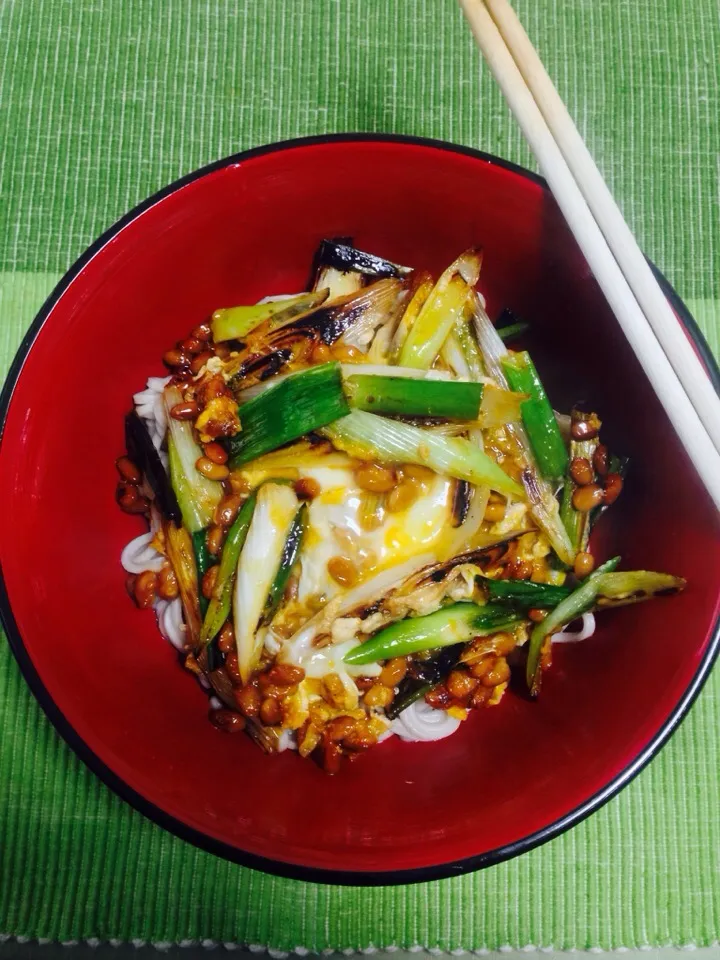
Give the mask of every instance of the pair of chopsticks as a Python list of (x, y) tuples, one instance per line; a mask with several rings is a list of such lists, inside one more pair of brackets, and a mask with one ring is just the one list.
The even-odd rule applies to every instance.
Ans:
[(556, 200), (606, 298), (714, 503), (720, 509), (720, 399), (652, 272), (550, 78), (508, 0), (459, 0), (476, 40), (523, 131)]

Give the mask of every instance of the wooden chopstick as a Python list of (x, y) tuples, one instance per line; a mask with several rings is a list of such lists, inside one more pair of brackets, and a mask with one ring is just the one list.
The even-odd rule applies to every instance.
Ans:
[(523, 131), (556, 200), (607, 300), (705, 486), (716, 505), (720, 510), (720, 455), (710, 435), (648, 321), (613, 254), (555, 139), (485, 3), (481, 0), (459, 0), (477, 42)]
[(720, 450), (720, 399), (675, 315), (563, 102), (515, 12), (507, 0), (485, 0), (485, 4), (524, 78), (571, 171), (639, 304), (712, 439), (716, 448)]

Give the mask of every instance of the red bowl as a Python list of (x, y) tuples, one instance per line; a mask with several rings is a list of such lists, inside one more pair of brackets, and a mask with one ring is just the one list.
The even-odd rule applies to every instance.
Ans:
[[(370, 884), (426, 880), (482, 867), (530, 849), (581, 820), (627, 783), (668, 738), (690, 706), (718, 653), (719, 520), (541, 179), (493, 157), (443, 144), (395, 137), (341, 136), (284, 143), (231, 157), (180, 180), (142, 204), (93, 244), (55, 289), (21, 346), (2, 396), (4, 431), (0, 453), (2, 616), (15, 655), (34, 693), (61, 734), (88, 765), (120, 795), (165, 828), (221, 856), (272, 872), (321, 881)], [(123, 452), (123, 415), (149, 374), (162, 375), (161, 354), (217, 306), (304, 288), (310, 258), (320, 237), (353, 234), (358, 245), (394, 260), (439, 271), (464, 248), (479, 243), (486, 250), (481, 282), (492, 317), (506, 304), (533, 325), (529, 345), (558, 409), (584, 397), (601, 411), (612, 448), (632, 455), (632, 472), (624, 495), (603, 521), (597, 551), (622, 554), (624, 567), (668, 570), (689, 580), (684, 595), (603, 614), (593, 641), (557, 650), (538, 703), (512, 692), (499, 707), (473, 716), (453, 738), (436, 744), (404, 744), (393, 738), (331, 778), (290, 753), (269, 759), (244, 737), (229, 737), (208, 724), (206, 699), (157, 630), (152, 614), (135, 610), (125, 591), (119, 551), (141, 528), (140, 520), (121, 514), (114, 501), (115, 458)], [(703, 342), (688, 312), (665, 281), (661, 281), (687, 331), (703, 353)]]

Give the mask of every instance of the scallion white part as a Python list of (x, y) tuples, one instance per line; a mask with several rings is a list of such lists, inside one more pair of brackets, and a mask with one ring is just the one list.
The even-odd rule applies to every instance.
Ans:
[(501, 469), (499, 465), (473, 443), (462, 437), (445, 437), (428, 430), (359, 410), (354, 410), (347, 416), (343, 417), (326, 427), (321, 431), (338, 448), (352, 456), (388, 463), (411, 463), (428, 467), (438, 473), (489, 487), (494, 490), (524, 499), (523, 489)]
[(284, 484), (266, 483), (259, 490), (253, 516), (238, 564), (233, 600), (234, 627), (240, 673), (244, 683), (248, 682), (257, 663), (262, 649), (262, 638), (258, 627), (272, 583), (279, 567), (284, 546), (298, 508), (299, 502), (292, 488)]

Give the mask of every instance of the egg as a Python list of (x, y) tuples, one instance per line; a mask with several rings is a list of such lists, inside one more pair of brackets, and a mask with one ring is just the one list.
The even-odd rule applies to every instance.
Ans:
[[(383, 512), (381, 520), (373, 530), (365, 529), (361, 521), (364, 502), (368, 495), (357, 486), (353, 471), (347, 467), (303, 467), (299, 469), (300, 476), (314, 479), (321, 491), (310, 503), (307, 530), (301, 553), (301, 572), (298, 590), (298, 600), (303, 603), (314, 598), (330, 599), (383, 570), (400, 565), (413, 557), (439, 550), (450, 535), (454, 481), (434, 474), (417, 499), (404, 510), (395, 513)], [(350, 560), (354, 571), (352, 582), (341, 582), (330, 574), (327, 564), (336, 556)]]

